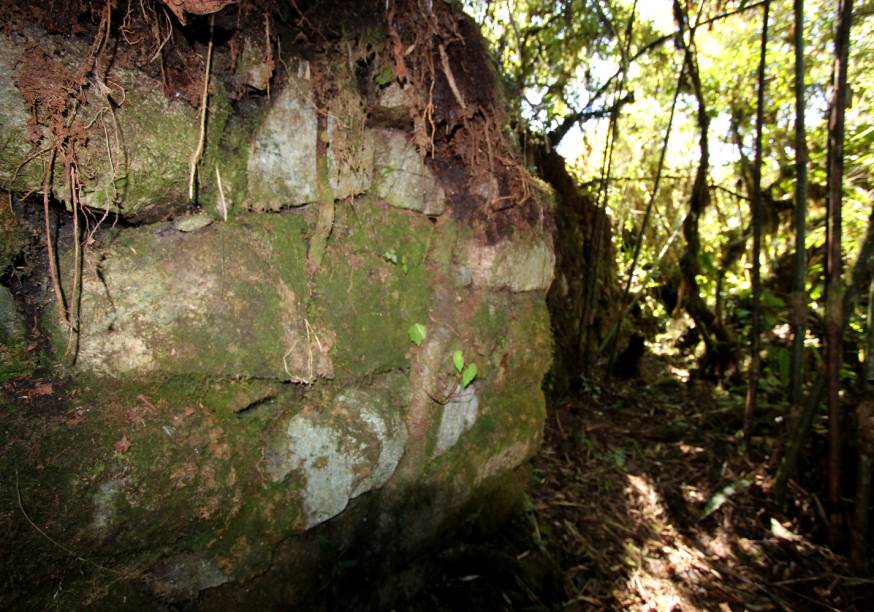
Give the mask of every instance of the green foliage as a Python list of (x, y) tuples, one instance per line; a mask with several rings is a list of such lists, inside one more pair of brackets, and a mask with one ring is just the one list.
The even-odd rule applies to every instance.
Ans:
[(396, 79), (392, 64), (385, 63), (373, 76), (374, 82), (381, 87), (388, 85)]
[[(610, 177), (607, 186), (618, 286), (625, 285), (645, 207), (652, 193), (656, 169), (684, 51), (674, 43), (670, 0), (636, 3), (626, 0), (607, 0), (594, 4), (580, 0), (520, 0), (510, 3), (466, 1), (465, 7), (481, 23), (499, 61), (525, 132), (548, 134), (584, 110), (607, 109), (618, 96), (633, 93), (634, 100), (620, 107)], [(695, 219), (695, 237), (683, 226), (690, 209), (690, 196), (699, 158), (698, 106), (689, 77), (682, 82), (661, 180), (630, 287), (642, 312), (635, 320), (652, 322), (648, 334), (670, 331), (675, 341), (696, 323), (678, 316), (683, 306), (665, 298), (682, 273), (683, 256), (690, 239), (698, 241), (696, 282), (701, 301), (731, 336), (736, 354), (744, 354), (751, 321), (751, 211), (753, 144), (762, 8), (752, 3), (678, 3), (689, 8), (688, 19), (712, 20), (724, 13), (733, 13), (696, 30), (693, 50), (709, 122), (709, 203)], [(764, 405), (780, 403), (788, 382), (785, 349), (792, 336), (787, 327), (792, 316), (789, 292), (794, 247), (792, 240), (795, 143), (794, 19), (791, 3), (772, 3), (766, 64), (762, 179), (765, 223), (762, 250), (763, 295), (762, 300)], [(805, 2), (805, 86), (809, 184), (807, 210), (808, 309), (811, 322), (824, 316), (825, 302), (823, 285), (828, 102), (831, 88), (834, 6), (825, 0)], [(853, 93), (846, 120), (843, 228), (844, 261), (854, 262), (869, 219), (874, 169), (874, 108), (866, 102), (874, 92), (874, 19), (854, 19), (851, 35), (849, 70)], [(597, 190), (606, 153), (607, 114), (582, 119), (558, 146), (583, 189)], [(822, 326), (815, 325), (808, 334), (807, 377), (813, 376)], [(634, 4), (629, 57), (624, 58), (625, 34)], [(615, 91), (623, 65), (629, 66), (624, 91)], [(851, 325), (847, 340), (858, 342), (864, 327)], [(684, 350), (700, 354), (701, 341)]]
[(410, 339), (416, 346), (420, 346), (427, 337), (427, 330), (425, 325), (420, 323), (415, 323), (409, 327), (407, 331)]
[(626, 456), (624, 450), (621, 448), (615, 448), (612, 453), (612, 460), (615, 466), (620, 469), (624, 469), (626, 462)]
[(728, 501), (730, 497), (747, 488), (751, 484), (749, 480), (741, 478), (723, 488), (711, 497), (707, 503), (701, 515), (699, 520), (703, 520), (715, 512)]
[(470, 363), (465, 366), (465, 360), (462, 351), (457, 350), (452, 353), (452, 359), (456, 372), (460, 375), (462, 388), (465, 388), (471, 384), (476, 377), (478, 372), (477, 367), (475, 363)]
[(465, 388), (471, 384), (476, 377), (478, 372), (477, 367), (475, 363), (471, 363), (467, 365), (462, 373), (462, 386)]
[(587, 93), (601, 84), (588, 68), (593, 58), (611, 58), (611, 46), (615, 30), (621, 28), (630, 8), (616, 2), (599, 3), (595, 8), (585, 0), (519, 0), (511, 4), (465, 0), (465, 9), (484, 26), (484, 32), (501, 64), (513, 96), (511, 102), (532, 124), (545, 131), (554, 128), (563, 116), (582, 110), (590, 100)]

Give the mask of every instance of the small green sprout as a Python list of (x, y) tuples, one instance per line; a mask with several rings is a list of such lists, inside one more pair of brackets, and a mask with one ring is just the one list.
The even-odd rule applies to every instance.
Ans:
[(457, 373), (461, 375), (462, 388), (466, 388), (476, 377), (478, 372), (476, 364), (470, 363), (465, 366), (465, 362), (462, 351), (458, 350), (453, 352), (452, 357), (453, 363)]
[(427, 336), (427, 330), (425, 325), (420, 323), (415, 323), (408, 328), (408, 335), (410, 339), (416, 346), (420, 346)]

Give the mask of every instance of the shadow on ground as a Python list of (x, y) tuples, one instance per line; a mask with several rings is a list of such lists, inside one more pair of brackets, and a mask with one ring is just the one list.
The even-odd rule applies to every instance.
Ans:
[(649, 357), (639, 379), (590, 388), (578, 396), (559, 401), (550, 407), (543, 448), (533, 462), (531, 492), (523, 505), (502, 532), (486, 540), (458, 546), (429, 561), (430, 586), (397, 610), (496, 610), (625, 609), (648, 610), (867, 610), (874, 599), (874, 580), (852, 576), (845, 557), (834, 554), (819, 542), (824, 527), (809, 518), (818, 514), (816, 496), (796, 486), (788, 513), (774, 507), (767, 496), (772, 482), (761, 456), (750, 462), (741, 455), (735, 434), (741, 427), (742, 400), (704, 383), (683, 383), (668, 363)]

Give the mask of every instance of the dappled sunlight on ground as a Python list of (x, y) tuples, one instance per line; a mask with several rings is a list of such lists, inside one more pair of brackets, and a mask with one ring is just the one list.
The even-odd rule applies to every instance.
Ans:
[(802, 526), (770, 505), (767, 495), (771, 482), (769, 473), (741, 456), (735, 435), (741, 421), (742, 400), (703, 382), (685, 382), (684, 369), (650, 356), (642, 381), (616, 382), (585, 397), (569, 398), (553, 407), (543, 451), (535, 461), (535, 516), (548, 548), (567, 571), (568, 606), (575, 609), (609, 608), (639, 610), (723, 610), (868, 609), (863, 604), (872, 593), (870, 584), (849, 578), (846, 561), (803, 535)]
[(737, 435), (742, 419), (742, 398), (700, 381), (682, 382), (671, 372), (669, 359), (646, 356), (641, 378), (601, 386), (590, 383), (581, 395), (556, 402), (549, 408), (543, 447), (532, 463), (532, 483), (523, 512), (496, 536), (467, 550), (469, 566), (453, 561), (442, 564), (441, 591), (432, 591), (408, 610), (596, 610), (609, 609), (651, 611), (698, 610), (868, 610), (874, 598), (874, 582), (851, 576), (846, 558), (829, 551), (821, 542), (825, 526), (809, 519), (816, 516), (817, 497), (793, 484), (789, 514), (773, 505), (768, 495), (772, 482), (761, 456), (749, 461), (740, 452)]

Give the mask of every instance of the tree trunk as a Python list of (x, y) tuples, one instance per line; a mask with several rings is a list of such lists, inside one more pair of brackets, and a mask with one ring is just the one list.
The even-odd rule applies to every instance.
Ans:
[[(789, 441), (786, 454), (782, 461), (775, 480), (774, 493), (778, 503), (782, 504), (789, 478), (795, 473), (801, 448), (811, 428), (815, 412), (822, 400), (822, 396), (825, 391), (826, 375), (820, 371), (800, 415)], [(872, 209), (863, 241), (853, 268), (850, 282), (843, 295), (841, 333), (849, 324), (850, 315), (855, 309), (859, 294), (868, 284), (874, 275), (874, 209)]]
[(865, 351), (865, 380), (863, 384), (863, 396), (857, 410), (858, 437), (859, 451), (853, 533), (851, 544), (851, 560), (854, 568), (860, 572), (864, 571), (868, 545), (868, 534), (870, 497), (872, 478), (872, 463), (874, 463), (874, 280), (870, 283), (867, 316), (867, 339)]
[[(609, 222), (607, 215), (609, 200), (609, 186), (612, 170), (613, 158), (622, 94), (625, 88), (632, 34), (632, 30), (636, 13), (637, 0), (634, 0), (625, 30), (622, 76), (617, 86), (613, 102), (607, 134), (607, 143), (598, 200), (598, 205), (603, 214), (596, 216), (594, 243), (595, 253), (600, 253), (603, 247), (603, 242)], [(592, 327), (594, 320), (595, 301), (598, 291), (601, 258), (593, 254), (592, 258), (593, 268), (590, 273), (585, 311), (586, 315), (585, 344), (583, 351), (583, 374), (588, 378), (590, 367), (596, 357), (594, 333)]]
[(842, 281), (841, 224), (843, 161), (844, 117), (847, 98), (847, 64), (852, 7), (852, 0), (839, 0), (836, 19), (834, 80), (829, 121), (829, 204), (827, 246), (827, 282), (826, 363), (829, 417), (830, 421), (829, 485), (831, 536), (833, 544), (839, 532), (841, 487), (840, 482), (841, 429), (840, 416), (839, 379), (842, 360)]
[[(734, 342), (725, 328), (717, 322), (716, 317), (700, 294), (696, 276), (702, 273), (699, 259), (700, 253), (699, 219), (710, 203), (709, 178), (709, 143), (708, 138), (710, 122), (702, 90), (694, 44), (694, 40), (690, 37), (688, 42), (682, 41), (686, 52), (686, 73), (697, 103), (697, 123), (699, 131), (699, 143), (700, 157), (691, 193), (689, 211), (683, 223), (683, 234), (686, 241), (686, 249), (680, 260), (680, 268), (682, 279), (688, 290), (683, 305), (703, 337), (707, 351), (706, 361), (716, 367), (719, 377), (733, 360), (732, 350)], [(675, 2), (675, 11), (683, 11), (679, 3)]]
[(761, 182), (762, 160), (762, 133), (764, 118), (764, 106), (765, 72), (770, 2), (766, 0), (764, 6), (760, 53), (760, 61), (758, 69), (758, 86), (755, 145), (755, 158), (753, 170), (753, 191), (751, 201), (751, 213), (753, 230), (752, 281), (753, 301), (750, 344), (751, 358), (748, 376), (748, 388), (745, 406), (743, 430), (745, 444), (749, 452), (752, 433), (753, 418), (757, 405), (758, 384), (760, 364), (761, 307), (761, 286), (760, 261), (762, 226), (762, 205)]
[(790, 431), (799, 412), (803, 377), (803, 349), (806, 330), (807, 298), (805, 290), (806, 271), (806, 209), (807, 187), (807, 154), (805, 118), (804, 73), (805, 68), (804, 51), (804, 0), (795, 0), (794, 5), (795, 32), (794, 36), (795, 54), (795, 107), (796, 111), (795, 134), (795, 160), (796, 178), (794, 199), (795, 203), (794, 229), (795, 233), (795, 251), (792, 296), (792, 319), (793, 345), (791, 353), (788, 432)]

